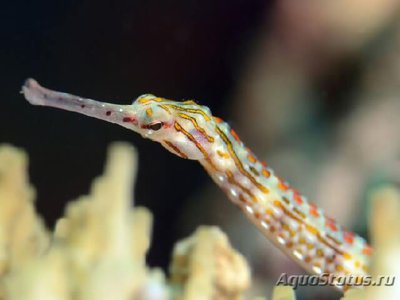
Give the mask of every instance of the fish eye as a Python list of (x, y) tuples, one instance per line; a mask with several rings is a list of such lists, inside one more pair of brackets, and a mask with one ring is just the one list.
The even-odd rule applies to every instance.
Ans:
[(154, 131), (157, 131), (161, 129), (163, 125), (163, 122), (159, 121), (156, 121), (156, 122), (146, 125), (146, 128), (150, 129)]

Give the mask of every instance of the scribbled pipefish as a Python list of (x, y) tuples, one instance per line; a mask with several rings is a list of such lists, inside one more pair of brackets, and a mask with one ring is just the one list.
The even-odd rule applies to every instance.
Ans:
[[(259, 161), (251, 151), (245, 147), (233, 129), (219, 118), (212, 116), (209, 109), (192, 101), (177, 102), (146, 94), (141, 96), (130, 105), (119, 105), (101, 102), (43, 88), (33, 79), (28, 79), (21, 90), (30, 104), (54, 107), (83, 114), (123, 126), (140, 134), (144, 137), (159, 142), (169, 151), (185, 159), (198, 160), (216, 183), (259, 229), (269, 239), (310, 273), (317, 274), (325, 273), (343, 276), (352, 275), (360, 278), (368, 274), (368, 265), (372, 250), (363, 238), (344, 229), (322, 211), (282, 180), (264, 163)], [(336, 285), (340, 290), (348, 287)]]

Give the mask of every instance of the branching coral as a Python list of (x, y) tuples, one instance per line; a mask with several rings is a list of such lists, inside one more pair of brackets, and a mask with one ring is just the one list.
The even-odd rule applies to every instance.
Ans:
[[(66, 216), (58, 221), (50, 245), (48, 241), (48, 235), (33, 210), (32, 200), (33, 196), (32, 190), (27, 183), (26, 172), (26, 157), (21, 151), (8, 147), (3, 147), (0, 153), (0, 162), (2, 173), (0, 206), (4, 215), (1, 219), (4, 239), (2, 250), (10, 253), (4, 260), (4, 275), (2, 280), (4, 298), (10, 299), (129, 299), (143, 297), (147, 299), (167, 299), (167, 290), (162, 287), (164, 278), (159, 271), (147, 269), (144, 263), (144, 257), (149, 244), (149, 233), (151, 229), (151, 214), (143, 208), (131, 209), (130, 204), (133, 179), (136, 168), (136, 158), (130, 146), (113, 145), (111, 149), (105, 174), (94, 182), (90, 194), (70, 203), (66, 210)], [(25, 232), (25, 236), (19, 236), (18, 232)]]
[(64, 217), (58, 220), (53, 235), (48, 232), (35, 212), (33, 203), (34, 195), (33, 188), (29, 185), (27, 175), (27, 158), (24, 152), (10, 146), (0, 146), (0, 207), (1, 295), (0, 299), (140, 299), (159, 300), (175, 298), (184, 300), (203, 299), (240, 299), (250, 283), (249, 268), (243, 257), (230, 247), (227, 237), (215, 227), (202, 227), (192, 237), (176, 245), (171, 271), (172, 285), (167, 282), (162, 271), (148, 268), (145, 263), (145, 256), (149, 247), (152, 217), (146, 208), (133, 208), (131, 204), (134, 179), (137, 165), (135, 152), (131, 146), (115, 143), (110, 149), (104, 175), (94, 181), (89, 195), (81, 197), (68, 204)]
[[(250, 286), (250, 274), (248, 265), (242, 256), (232, 249), (225, 234), (215, 227), (200, 227), (192, 237), (180, 242), (175, 246), (171, 268), (172, 276), (171, 280), (173, 285), (177, 287), (176, 294), (178, 299), (239, 299), (244, 291)], [(200, 295), (199, 290), (204, 291)]]
[[(246, 260), (232, 248), (225, 234), (216, 227), (202, 226), (190, 237), (176, 244), (170, 270), (170, 279), (166, 279), (162, 270), (147, 268), (145, 261), (145, 256), (150, 244), (152, 221), (151, 213), (145, 208), (135, 208), (131, 207), (132, 187), (137, 167), (135, 152), (131, 146), (115, 143), (110, 149), (104, 175), (94, 181), (90, 194), (70, 203), (67, 207), (65, 216), (58, 221), (53, 234), (48, 231), (34, 209), (34, 190), (28, 182), (27, 171), (27, 157), (23, 151), (7, 145), (0, 146), (0, 250), (1, 256), (0, 299), (85, 299), (90, 299), (187, 300), (224, 300), (243, 299), (250, 285), (250, 271)], [(372, 194), (372, 234), (376, 252), (373, 262), (372, 275), (400, 275), (398, 253), (400, 249), (398, 234), (400, 230), (400, 192), (394, 187), (385, 187)], [(348, 300), (367, 299), (397, 299), (398, 285), (391, 287), (369, 287), (363, 290), (349, 290), (343, 298)], [(293, 288), (279, 286), (274, 289), (272, 299), (295, 300)]]
[[(24, 152), (7, 145), (0, 147), (0, 276), (3, 276), (12, 270), (16, 270), (20, 268), (33, 258), (38, 256), (43, 253), (49, 247), (49, 234), (45, 228), (40, 218), (36, 215), (33, 201), (35, 196), (35, 192), (32, 186), (29, 184), (26, 172), (27, 166), (27, 157)], [(4, 293), (2, 288), (1, 293)]]

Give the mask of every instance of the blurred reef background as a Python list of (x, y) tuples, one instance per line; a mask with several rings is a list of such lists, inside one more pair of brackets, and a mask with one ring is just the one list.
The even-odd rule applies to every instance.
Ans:
[[(400, 180), (400, 0), (353, 0), (328, 2), (319, 0), (233, 1), (118, 1), (94, 0), (47, 1), (11, 1), (2, 3), (0, 14), (1, 108), (0, 141), (26, 150), (29, 155), (29, 177), (36, 190), (35, 208), (44, 220), (34, 224), (48, 233), (39, 236), (43, 248), (51, 235), (49, 228), (61, 229), (57, 226), (70, 200), (89, 193), (91, 180), (101, 175), (108, 145), (115, 140), (127, 141), (137, 147), (139, 164), (134, 193), (135, 204), (145, 207), (153, 213), (152, 245), (146, 259), (149, 268), (160, 267), (167, 272), (175, 243), (190, 235), (201, 225), (216, 225), (226, 233), (234, 248), (245, 257), (251, 270), (253, 295), (270, 295), (277, 278), (283, 272), (300, 275), (303, 271), (285, 257), (258, 232), (211, 181), (198, 164), (175, 157), (158, 145), (116, 126), (68, 112), (30, 106), (18, 92), (26, 77), (32, 77), (50, 88), (110, 102), (127, 104), (143, 93), (151, 93), (170, 99), (193, 99), (209, 107), (214, 114), (228, 121), (248, 147), (311, 200), (317, 203), (340, 223), (369, 238), (368, 223), (395, 242), (392, 224), (368, 216), (376, 210), (369, 200), (385, 185), (396, 195)], [(298, 299), (336, 299), (341, 296), (330, 288), (301, 288), (296, 291)], [(388, 211), (396, 211), (395, 200)]]

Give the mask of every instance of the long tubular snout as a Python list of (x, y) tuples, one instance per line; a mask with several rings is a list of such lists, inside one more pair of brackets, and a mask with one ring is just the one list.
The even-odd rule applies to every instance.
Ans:
[(121, 105), (102, 102), (65, 93), (55, 91), (42, 87), (35, 79), (27, 79), (22, 88), (22, 92), (27, 100), (29, 102), (33, 105), (47, 106), (75, 112), (110, 122), (115, 123), (134, 131), (138, 123), (136, 113), (131, 105)]

